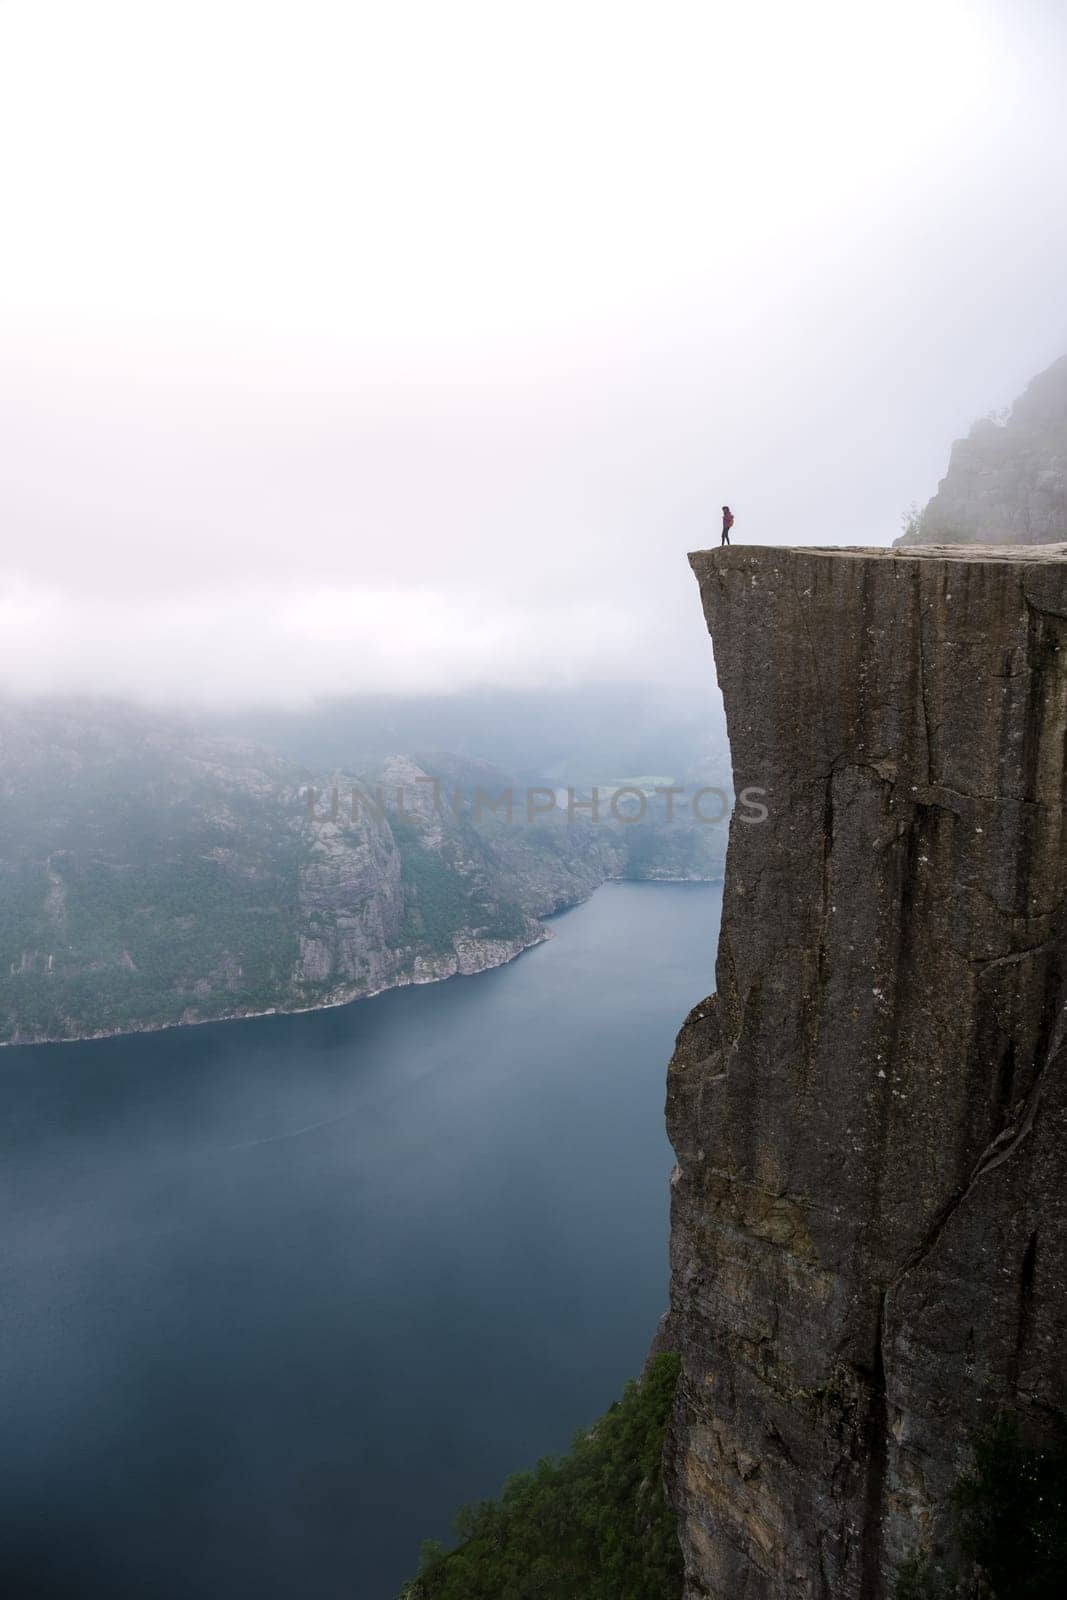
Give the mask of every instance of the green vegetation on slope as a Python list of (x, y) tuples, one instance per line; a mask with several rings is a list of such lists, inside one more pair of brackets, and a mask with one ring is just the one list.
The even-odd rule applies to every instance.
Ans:
[(682, 1567), (673, 1514), (665, 1499), (662, 1476), (663, 1441), (680, 1364), (674, 1354), (656, 1356), (640, 1383), (628, 1383), (623, 1395), (587, 1433), (576, 1436), (569, 1455), (541, 1461), (535, 1470), (509, 1478), (499, 1500), (463, 1509), (455, 1521), (461, 1543), (449, 1553), (440, 1544), (426, 1544), (419, 1576), (403, 1590), (402, 1600), (577, 1600), (678, 1600), (682, 1584)]
[(137, 795), (122, 794), (106, 805), (88, 794), (82, 815), (75, 808), (58, 824), (64, 843), (58, 849), (33, 834), (47, 834), (49, 818), (31, 819), (6, 836), (41, 850), (42, 859), (0, 858), (0, 1038), (108, 1031), (178, 1022), (187, 1010), (198, 1016), (221, 1015), (235, 1009), (266, 1010), (287, 994), (298, 951), (300, 840), (281, 805), (267, 808), (258, 799), (204, 780), (195, 801), (166, 797), (150, 804), (148, 789), (154, 769), (146, 757)]
[[(725, 832), (695, 824), (601, 823), (557, 809), (529, 823), (523, 791), (509, 775), (470, 759), (438, 754), (430, 774), (402, 755), (365, 774), (367, 807), (350, 810), (357, 781), (336, 770), (316, 780), (285, 758), (236, 740), (203, 738), (189, 721), (112, 703), (51, 701), (26, 707), (0, 703), (0, 1043), (65, 1038), (266, 1011), (298, 1009), (387, 986), (425, 968), (501, 958), (538, 938), (539, 919), (581, 900), (611, 877), (704, 878), (719, 876)], [(421, 795), (432, 774), (441, 784), (440, 803), (429, 815), (403, 809)]]
[[(1004, 1418), (976, 1440), (974, 1470), (958, 1482), (952, 1499), (959, 1519), (959, 1544), (981, 1573), (980, 1593), (995, 1600), (1059, 1600), (1067, 1585), (1067, 1436), (1063, 1435), (1053, 1449), (1033, 1449), (1024, 1444), (1013, 1421)], [(909, 1560), (899, 1574), (894, 1600), (943, 1600), (975, 1594), (974, 1585), (937, 1566), (930, 1556)]]
[(522, 938), (527, 926), (521, 907), (503, 895), (494, 895), (487, 871), (471, 874), (471, 863), (479, 861), (482, 847), (472, 829), (457, 827), (458, 838), (437, 849), (427, 847), (417, 826), (397, 813), (389, 813), (389, 825), (400, 855), (405, 898), (405, 914), (400, 941), (414, 946), (427, 945), (434, 953), (451, 953), (456, 935), (472, 932), (485, 939), (515, 940)]

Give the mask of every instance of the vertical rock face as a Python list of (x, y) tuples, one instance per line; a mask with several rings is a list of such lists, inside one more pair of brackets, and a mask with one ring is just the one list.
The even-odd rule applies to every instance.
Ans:
[(673, 1146), (671, 1339), (684, 1358), (668, 1462), (687, 1565), (687, 1600), (882, 1599), (902, 1557), (952, 1539), (945, 1503), (976, 1425), (1005, 1406), (1032, 1432), (1064, 1405), (1067, 1277), (1065, 738), (1067, 734), (1067, 545), (1037, 549), (824, 550), (741, 548), (693, 555), (727, 713), (737, 791), (765, 789), (766, 821), (741, 805), (731, 827), (715, 993), (686, 1019), (669, 1073), (668, 1124)]

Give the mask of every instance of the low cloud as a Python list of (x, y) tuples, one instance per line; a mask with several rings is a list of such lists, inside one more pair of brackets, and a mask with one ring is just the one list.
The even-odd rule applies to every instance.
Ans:
[(322, 696), (370, 693), (402, 694), (462, 690), (489, 683), (502, 687), (559, 687), (575, 681), (635, 680), (644, 665), (635, 655), (633, 620), (609, 606), (568, 603), (538, 608), (477, 594), (443, 595), (422, 589), (311, 587), (155, 598), (86, 601), (21, 579), (0, 583), (0, 688), (21, 695), (92, 692), (160, 704), (303, 706)]
[(301, 703), (317, 695), (634, 681), (670, 688), (711, 678), (708, 644), (685, 551), (718, 541), (718, 506), (732, 504), (735, 544), (886, 543), (900, 531), (905, 508), (933, 493), (952, 440), (1066, 350), (1063, 83), (1067, 36), (1062, 5), (903, 0), (890, 12), (841, 0), (747, 8), (677, 0), (650, 27), (645, 7), (576, 0), (527, 11), (474, 0), (391, 8), (309, 0), (299, 29), (283, 0), (191, 0), (175, 9), (126, 0), (0, 5), (0, 147), (6, 151), (0, 318), (0, 692), (92, 692), (215, 704)]

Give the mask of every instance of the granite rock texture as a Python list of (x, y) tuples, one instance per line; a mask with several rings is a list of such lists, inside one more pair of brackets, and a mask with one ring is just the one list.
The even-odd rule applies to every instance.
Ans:
[(685, 1020), (669, 1071), (668, 1128), (678, 1161), (672, 1180), (671, 1301), (667, 1338), (684, 1359), (667, 1460), (687, 1566), (686, 1600), (883, 1600), (903, 1557), (952, 1545), (946, 1501), (977, 1423), (1006, 1406), (1037, 1436), (1067, 1400), (1062, 1352), (1067, 1338), (1067, 987), (1065, 797), (1067, 718), (1067, 548), (822, 550), (739, 547), (693, 555), (725, 704), (737, 791), (765, 789), (766, 821), (732, 821), (714, 994)]

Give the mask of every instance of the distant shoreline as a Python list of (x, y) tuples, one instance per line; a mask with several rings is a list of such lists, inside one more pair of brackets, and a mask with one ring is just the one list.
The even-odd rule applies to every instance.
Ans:
[[(527, 951), (554, 938), (554, 931), (544, 923), (585, 903), (602, 888), (615, 883), (661, 886), (670, 884), (712, 886), (723, 882), (722, 876), (706, 877), (649, 876), (641, 878), (608, 877), (588, 893), (559, 906), (540, 919), (542, 926), (537, 936), (519, 941), (505, 941), (515, 946), (506, 954), (492, 957), (479, 964), (421, 976), (412, 971), (397, 976), (395, 980), (372, 990), (358, 990), (306, 1006), (274, 1006), (259, 1010), (235, 1010), (208, 1017), (199, 1017), (183, 1020), (139, 1024), (75, 1034), (0, 1041), (0, 1049), (37, 1049), (42, 1047), (71, 1045), (221, 1024), (239, 1023), (272, 1016), (296, 1016), (348, 1006), (402, 988), (445, 982), (457, 977), (472, 977), (508, 965)], [(471, 944), (499, 945), (506, 942), (471, 940)]]

